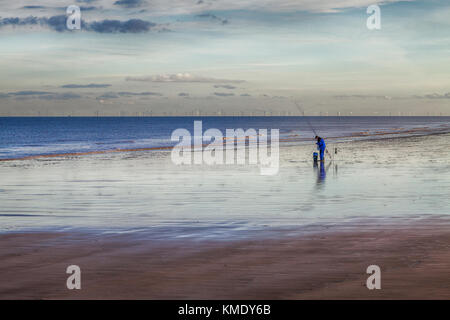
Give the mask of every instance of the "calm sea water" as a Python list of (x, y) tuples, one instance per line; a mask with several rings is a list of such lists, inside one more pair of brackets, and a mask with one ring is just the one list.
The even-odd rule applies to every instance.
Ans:
[(311, 127), (323, 137), (342, 137), (352, 135), (355, 139), (363, 131), (365, 139), (376, 133), (385, 132), (399, 133), (426, 126), (430, 131), (450, 127), (450, 117), (298, 117), (156, 117), (31, 117), (0, 117), (0, 159), (17, 158), (35, 155), (68, 153), (118, 149), (158, 147), (175, 145), (170, 139), (172, 131), (178, 128), (185, 128), (193, 133), (193, 120), (199, 120), (203, 121), (203, 130), (210, 128), (216, 128), (225, 132), (226, 128), (280, 129), (280, 138), (314, 138)]
[[(310, 118), (311, 125), (326, 139), (331, 152), (336, 147), (339, 151), (321, 167), (313, 166), (311, 156), (316, 149), (312, 140), (281, 144), (279, 173), (273, 176), (261, 176), (258, 166), (240, 165), (175, 165), (171, 160), (169, 150), (108, 153), (74, 157), (55, 157), (24, 160), (0, 161), (0, 232), (28, 230), (93, 230), (97, 232), (128, 232), (144, 230), (158, 238), (186, 237), (231, 239), (248, 236), (252, 231), (277, 229), (302, 230), (313, 228), (326, 229), (330, 224), (346, 226), (355, 223), (363, 227), (365, 220), (388, 225), (399, 220), (406, 221), (430, 217), (438, 217), (448, 223), (450, 216), (450, 118), (325, 118)], [(314, 136), (304, 118), (217, 118), (0, 118), (0, 150), (2, 159), (30, 155), (166, 145), (173, 129), (181, 127), (192, 130), (194, 120), (203, 119), (203, 128), (280, 128), (283, 137), (310, 138)]]

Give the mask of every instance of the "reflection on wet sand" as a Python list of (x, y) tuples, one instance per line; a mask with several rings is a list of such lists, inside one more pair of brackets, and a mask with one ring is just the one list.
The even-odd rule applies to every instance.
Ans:
[[(318, 187), (324, 184), (326, 179), (327, 173), (332, 165), (332, 161), (331, 161), (327, 164), (325, 164), (325, 162), (320, 161), (318, 162), (314, 162), (314, 163), (313, 167), (317, 175), (316, 184)], [(336, 163), (333, 167), (333, 172), (336, 176), (337, 172), (337, 165)]]

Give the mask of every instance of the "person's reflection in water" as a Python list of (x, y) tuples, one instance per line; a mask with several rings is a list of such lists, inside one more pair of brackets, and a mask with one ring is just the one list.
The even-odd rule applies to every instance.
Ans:
[(314, 168), (317, 172), (317, 176), (316, 185), (321, 188), (324, 184), (326, 178), (326, 174), (329, 167), (330, 167), (331, 163), (328, 164), (328, 168), (327, 166), (326, 168), (324, 162), (314, 162)]
[(325, 169), (325, 165), (322, 160), (321, 162), (320, 160), (319, 165), (319, 170), (317, 170), (317, 184), (321, 184), (325, 182), (325, 178), (327, 177), (327, 171)]

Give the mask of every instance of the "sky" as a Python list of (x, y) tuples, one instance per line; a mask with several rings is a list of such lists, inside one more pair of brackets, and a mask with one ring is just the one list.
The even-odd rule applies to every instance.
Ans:
[[(56, 0), (0, 0), (0, 115), (195, 115), (199, 114), (246, 115), (292, 115), (301, 112), (292, 102), (297, 101), (306, 115), (450, 115), (450, 2), (446, 0), (409, 1), (345, 0)], [(79, 6), (81, 11), (81, 30), (69, 30), (66, 26), (66, 8), (71, 5)], [(368, 5), (379, 4), (381, 15), (381, 30), (369, 30), (366, 25)]]

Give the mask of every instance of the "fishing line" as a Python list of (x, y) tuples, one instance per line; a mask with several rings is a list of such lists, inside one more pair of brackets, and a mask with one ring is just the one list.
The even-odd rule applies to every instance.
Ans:
[[(319, 136), (307, 117), (306, 117), (304, 112), (302, 108), (300, 106), (296, 101), (293, 101), (297, 108), (300, 112), (301, 114), (305, 119), (310, 128), (313, 132), (315, 136)], [(333, 162), (333, 157), (329, 151), (327, 150), (329, 149), (325, 149), (325, 150), (330, 157)]]

